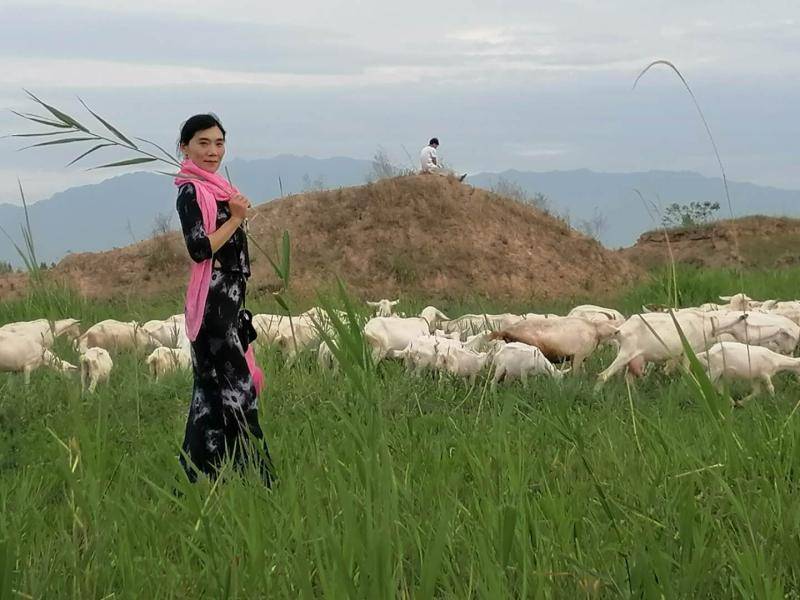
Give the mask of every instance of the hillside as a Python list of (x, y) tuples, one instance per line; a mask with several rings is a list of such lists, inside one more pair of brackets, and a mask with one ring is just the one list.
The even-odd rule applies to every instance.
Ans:
[[(285, 228), (292, 235), (292, 289), (305, 292), (333, 283), (335, 274), (341, 275), (355, 292), (372, 297), (417, 294), (432, 298), (482, 295), (523, 299), (579, 298), (610, 293), (639, 274), (627, 260), (568, 227), (564, 222), (528, 206), (452, 180), (427, 176), (409, 176), (361, 186), (291, 196), (257, 207), (250, 231), (260, 246), (272, 252)], [(67, 279), (87, 296), (98, 297), (125, 294), (146, 295), (183, 290), (188, 266), (181, 240), (175, 233), (168, 235), (113, 251), (69, 255), (52, 270), (54, 276)], [(251, 292), (264, 292), (278, 284), (266, 259), (251, 245), (254, 260)], [(0, 297), (20, 289), (19, 276), (0, 281)]]
[[(69, 253), (105, 251), (150, 238), (159, 215), (172, 216), (171, 226), (176, 229), (175, 190), (172, 178), (149, 172), (136, 172), (119, 175), (95, 184), (73, 187), (30, 205), (29, 214), (40, 260), (50, 263), (58, 261)], [(234, 159), (227, 163), (231, 177), (241, 191), (256, 203), (273, 199), (285, 193), (296, 193), (308, 187), (335, 187), (364, 183), (371, 162), (344, 158), (319, 159), (283, 155), (254, 161)], [(26, 220), (22, 206), (0, 202), (0, 224), (13, 235), (19, 237), (19, 226)], [(0, 234), (0, 259), (9, 260), (19, 268), (22, 264), (8, 240)]]
[[(752, 216), (731, 220), (725, 220), (702, 226), (669, 230), (667, 234), (675, 261), (703, 267), (726, 267), (739, 266), (768, 269), (800, 263), (800, 219)], [(635, 245), (619, 252), (622, 256), (646, 270), (669, 262), (669, 252), (663, 231), (650, 231), (641, 235)]]
[[(632, 245), (642, 232), (656, 225), (635, 190), (652, 202), (660, 199), (661, 205), (711, 200), (723, 201), (721, 180), (691, 172), (653, 171), (634, 173), (604, 173), (580, 169), (567, 171), (536, 172), (511, 170), (500, 173), (470, 173), (467, 184), (489, 190), (511, 183), (530, 195), (541, 193), (547, 197), (551, 212), (561, 215), (578, 230), (583, 222), (601, 222), (597, 233), (601, 242), (610, 249)], [(175, 190), (171, 179), (151, 172), (134, 172), (116, 176), (95, 184), (70, 188), (30, 205), (30, 216), (40, 260), (50, 263), (59, 261), (69, 253), (102, 251), (125, 246), (150, 237), (160, 215), (174, 215)], [(319, 159), (304, 156), (283, 155), (270, 158), (249, 160), (233, 159), (226, 163), (235, 184), (257, 204), (314, 189), (333, 189), (361, 184), (371, 176), (372, 161), (339, 157)], [(729, 181), (735, 217), (754, 214), (800, 217), (800, 191)], [(22, 206), (0, 202), (0, 224), (19, 240), (19, 226), (25, 219)], [(0, 235), (0, 259), (21, 267), (22, 263), (5, 236)]]

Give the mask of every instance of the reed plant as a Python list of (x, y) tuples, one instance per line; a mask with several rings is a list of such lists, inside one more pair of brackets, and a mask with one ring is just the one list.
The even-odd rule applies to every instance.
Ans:
[(27, 202), (21, 181), (18, 180), (19, 193), (24, 212), (25, 222), (20, 225), (20, 229), (22, 237), (22, 244), (18, 243), (10, 234), (7, 230), (0, 225), (0, 230), (12, 245), (17, 254), (22, 261), (30, 277), (32, 283), (39, 283), (41, 279), (41, 271), (40, 264), (37, 258), (34, 239)]

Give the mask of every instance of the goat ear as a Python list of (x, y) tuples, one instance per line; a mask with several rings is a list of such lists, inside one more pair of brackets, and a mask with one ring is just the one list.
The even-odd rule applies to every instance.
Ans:
[(732, 299), (732, 296), (719, 296), (719, 298), (721, 301), (728, 302)]
[(389, 303), (393, 306), (396, 306), (399, 302), (400, 301), (398, 296), (398, 299), (392, 301)]
[(370, 301), (366, 301), (366, 304), (371, 307), (374, 307), (378, 305), (378, 303), (376, 302)]

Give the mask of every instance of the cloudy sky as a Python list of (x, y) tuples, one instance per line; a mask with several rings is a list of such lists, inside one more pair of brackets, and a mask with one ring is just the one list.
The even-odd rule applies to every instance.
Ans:
[[(718, 175), (711, 148), (690, 101), (673, 74), (664, 69), (650, 72), (635, 90), (630, 89), (639, 70), (654, 59), (670, 59), (683, 71), (704, 109), (731, 179), (800, 189), (798, 162), (800, 83), (800, 2), (777, 0), (759, 2), (660, 0), (499, 0), (479, 2), (460, 0), (382, 2), (323, 0), (284, 3), (242, 0), (209, 3), (201, 0), (1, 0), (0, 17), (0, 134), (36, 131), (6, 109), (30, 112), (37, 108), (23, 93), (23, 87), (77, 117), (85, 115), (77, 96), (128, 133), (174, 147), (180, 122), (195, 112), (216, 111), (227, 128), (229, 157), (258, 158), (282, 153), (370, 158), (380, 145), (402, 165), (434, 134), (442, 140), (440, 153), (452, 166), (469, 171), (588, 169), (603, 171), (686, 169)], [(19, 151), (19, 140), (1, 139), (0, 146), (0, 201), (17, 202), (17, 176), (33, 201), (73, 185), (110, 176), (110, 171), (87, 173), (81, 166), (64, 167), (76, 152), (50, 148)]]

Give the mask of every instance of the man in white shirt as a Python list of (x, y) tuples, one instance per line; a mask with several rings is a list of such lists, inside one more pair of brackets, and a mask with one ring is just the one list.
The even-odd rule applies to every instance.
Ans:
[[(455, 175), (450, 171), (443, 168), (438, 164), (437, 149), (439, 145), (439, 139), (434, 137), (430, 140), (428, 145), (422, 149), (420, 155), (421, 173), (431, 173), (444, 176)], [(462, 182), (466, 177), (466, 172), (457, 179)]]

